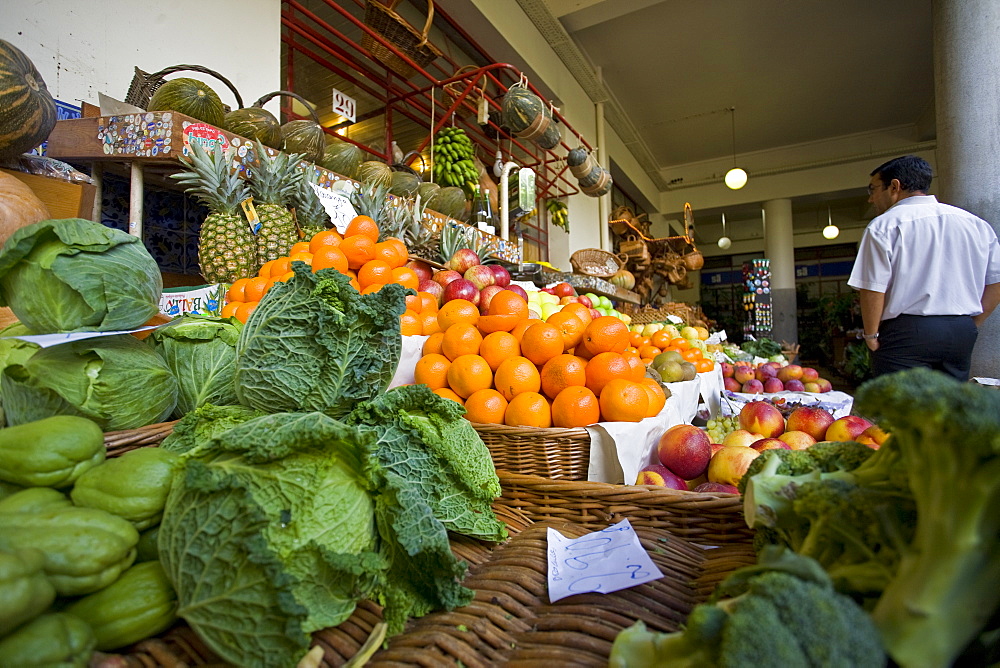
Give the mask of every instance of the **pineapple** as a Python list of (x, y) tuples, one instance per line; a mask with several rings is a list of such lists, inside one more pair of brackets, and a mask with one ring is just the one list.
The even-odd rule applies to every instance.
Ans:
[(211, 153), (192, 141), (190, 156), (187, 161), (192, 171), (185, 171), (170, 176), (188, 187), (187, 191), (208, 207), (210, 212), (201, 225), (198, 243), (198, 259), (202, 276), (210, 283), (231, 283), (240, 278), (254, 276), (259, 269), (254, 235), (241, 211), (240, 202), (248, 198), (250, 194), (248, 185), (231, 166), (230, 153), (224, 153), (218, 144)]
[(257, 255), (258, 262), (262, 265), (266, 262), (287, 255), (292, 245), (299, 240), (298, 231), (292, 214), (288, 207), (304, 173), (297, 167), (303, 156), (297, 154), (287, 154), (280, 152), (271, 157), (263, 145), (257, 142), (258, 167), (254, 170), (250, 185), (254, 198), (254, 205), (261, 225), (256, 237)]
[(366, 183), (362, 182), (357, 187), (350, 195), (351, 202), (357, 214), (369, 216), (380, 228), (380, 242), (392, 234), (386, 234), (384, 229), (387, 215), (386, 211), (389, 206), (389, 187), (375, 182)]
[(435, 250), (440, 244), (440, 238), (429, 225), (424, 222), (423, 217), (425, 208), (421, 202), (421, 198), (418, 194), (407, 208), (408, 214), (398, 237), (404, 241), (414, 256), (431, 259), (435, 257)]
[(314, 235), (331, 227), (331, 222), (329, 216), (312, 186), (318, 183), (318, 173), (313, 169), (309, 169), (305, 177), (299, 181), (293, 200), (295, 207), (295, 216), (305, 240), (310, 240)]

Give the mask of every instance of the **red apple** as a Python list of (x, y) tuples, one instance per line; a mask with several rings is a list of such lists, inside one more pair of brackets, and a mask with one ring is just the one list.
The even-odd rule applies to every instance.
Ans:
[(561, 305), (565, 305), (571, 303), (577, 303), (579, 300), (579, 298), (575, 296), (564, 296), (560, 298), (558, 303)]
[(479, 309), (481, 314), (486, 315), (493, 297), (498, 293), (504, 291), (505, 288), (495, 285), (490, 285), (480, 289), (480, 294)]
[(510, 274), (506, 268), (499, 264), (494, 263), (487, 265), (494, 274), (495, 284), (504, 287), (508, 286), (511, 282), (511, 278)]
[(413, 270), (417, 274), (419, 281), (430, 280), (432, 277), (434, 272), (432, 267), (426, 262), (422, 260), (409, 260), (405, 266)]
[(784, 382), (784, 387), (786, 391), (793, 392), (801, 392), (805, 391), (805, 387), (802, 381), (797, 379), (791, 379)]
[(766, 393), (775, 393), (784, 391), (785, 387), (781, 380), (776, 377), (768, 377), (763, 384), (763, 391)]
[(468, 248), (464, 248), (456, 251), (446, 263), (447, 268), (464, 274), (470, 267), (480, 265), (481, 261), (477, 254), (472, 250)]
[(710, 439), (705, 431), (691, 424), (680, 424), (671, 427), (660, 437), (657, 448), (658, 455), (661, 463), (683, 479), (688, 480), (696, 478), (704, 473), (712, 456)]
[(721, 365), (722, 374), (724, 378), (733, 378), (735, 369), (733, 365), (727, 362), (722, 362)]
[(560, 282), (551, 287), (552, 293), (557, 296), (561, 297), (568, 296), (575, 296), (576, 292), (572, 285), (567, 282)]
[(508, 285), (505, 289), (512, 291), (518, 294), (527, 302), (528, 298), (527, 292), (519, 285)]
[(734, 368), (733, 378), (742, 385), (744, 383), (755, 378), (755, 373), (753, 368), (745, 364), (737, 364)]
[(545, 292), (549, 294), (555, 294), (552, 289), (553, 288), (547, 287), (543, 288), (539, 288), (539, 292)]
[(739, 415), (739, 423), (741, 428), (754, 433), (760, 434), (767, 439), (779, 436), (785, 429), (785, 420), (780, 411), (770, 403), (763, 401), (753, 401), (743, 405)]
[(791, 450), (801, 450), (806, 449), (817, 442), (815, 438), (809, 434), (802, 431), (793, 430), (791, 431), (786, 431), (777, 438), (789, 445)]
[(825, 434), (824, 440), (837, 442), (840, 441), (854, 441), (867, 429), (873, 425), (870, 421), (858, 416), (849, 415), (838, 419), (831, 423)]
[(784, 382), (792, 380), (801, 380), (803, 370), (801, 366), (793, 364), (789, 364), (778, 370), (777, 377)]
[(465, 299), (478, 306), (480, 298), (480, 292), (473, 283), (463, 278), (459, 278), (450, 282), (444, 287), (443, 298), (443, 302), (448, 302), (454, 299)]
[(742, 386), (735, 378), (729, 377), (725, 377), (723, 383), (724, 381), (724, 388), (729, 391), (736, 392), (742, 392)]
[(444, 288), (442, 285), (430, 279), (426, 279), (421, 281), (418, 285), (418, 291), (426, 292), (434, 296), (437, 299), (439, 306), (442, 302)]
[(803, 382), (809, 382), (814, 381), (819, 378), (819, 374), (817, 370), (813, 368), (809, 367), (802, 367), (802, 374), (800, 378)]
[(591, 299), (585, 295), (579, 295), (578, 298), (579, 303), (580, 303), (589, 309), (593, 307), (593, 304)]
[(824, 408), (805, 406), (800, 406), (790, 413), (786, 421), (786, 430), (804, 432), (810, 436), (816, 441), (824, 440), (827, 430), (834, 420), (832, 414)]
[(743, 446), (727, 446), (720, 449), (712, 458), (709, 464), (707, 475), (710, 482), (718, 483), (736, 486), (747, 470), (750, 464), (760, 453), (752, 448)]
[(462, 274), (453, 270), (441, 270), (433, 274), (432, 280), (445, 288), (452, 281), (462, 278)]
[(764, 438), (753, 443), (750, 447), (759, 452), (770, 449), (792, 449), (788, 443), (778, 438)]
[(596, 319), (597, 318), (602, 317), (603, 314), (602, 314), (594, 308), (590, 308), (590, 311), (592, 319)]
[(755, 394), (763, 393), (764, 390), (763, 385), (758, 379), (751, 379), (742, 384), (741, 391), (742, 393)]
[(664, 466), (654, 464), (641, 469), (637, 477), (635, 485), (654, 485), (684, 491), (688, 491), (688, 487), (687, 482)]
[(466, 270), (463, 275), (464, 279), (470, 281), (477, 289), (481, 290), (488, 286), (495, 285), (495, 276), (488, 266), (482, 265), (474, 265)]
[(692, 491), (700, 493), (718, 493), (737, 494), (739, 493), (737, 487), (731, 485), (713, 482), (705, 482), (695, 487)]

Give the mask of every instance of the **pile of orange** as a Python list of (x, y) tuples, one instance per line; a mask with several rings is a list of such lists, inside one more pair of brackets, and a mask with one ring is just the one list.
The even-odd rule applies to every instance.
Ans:
[(659, 383), (645, 375), (646, 366), (638, 355), (625, 352), (630, 343), (628, 329), (618, 317), (592, 318), (588, 308), (572, 303), (546, 321), (528, 318), (527, 302), (515, 292), (505, 290), (494, 295), (485, 316), (470, 301), (459, 299), (446, 302), (437, 312), (439, 331), (428, 337), (414, 371), (415, 382), (428, 385), (435, 393), (464, 404), (469, 421), (532, 427), (580, 427), (602, 421), (638, 421), (658, 414), (667, 401)]
[(714, 360), (705, 357), (701, 349), (693, 346), (690, 339), (678, 336), (672, 337), (668, 331), (661, 330), (648, 337), (636, 332), (629, 332), (629, 346), (625, 349), (626, 354), (637, 355), (645, 365), (651, 364), (654, 358), (662, 352), (671, 351), (676, 351), (680, 353), (684, 360), (692, 363), (698, 373), (711, 371), (715, 365)]
[[(395, 283), (417, 290), (420, 278), (413, 270), (405, 266), (409, 258), (409, 249), (399, 238), (389, 238), (379, 242), (380, 232), (378, 226), (371, 217), (360, 215), (351, 220), (343, 236), (333, 229), (325, 230), (314, 235), (310, 240), (297, 242), (291, 247), (288, 255), (265, 263), (256, 277), (239, 279), (233, 283), (226, 295), (226, 304), (222, 311), (223, 318), (233, 316), (244, 322), (273, 284), (286, 281), (294, 275), (290, 264), (295, 261), (301, 261), (309, 265), (314, 272), (323, 269), (333, 269), (350, 277), (350, 285), (363, 294), (379, 291), (384, 284)], [(412, 333), (414, 329), (412, 317), (404, 315), (400, 322)], [(412, 314), (419, 315), (422, 311), (421, 307)]]

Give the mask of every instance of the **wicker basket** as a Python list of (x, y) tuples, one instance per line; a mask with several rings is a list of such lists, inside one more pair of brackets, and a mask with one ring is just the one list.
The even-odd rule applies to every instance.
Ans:
[(590, 455), (590, 436), (585, 428), (551, 428), (513, 427), (495, 424), (472, 423), (489, 450), (496, 468), (521, 474), (536, 475), (546, 478), (583, 481), (587, 480)]
[[(478, 86), (473, 86), (461, 104), (456, 109), (455, 114), (460, 115), (470, 112), (474, 114), (478, 113), (478, 107), (485, 94), (487, 84), (483, 83)], [(442, 87), (448, 100), (449, 107), (456, 102), (470, 83), (464, 80), (460, 80), (445, 85)], [(456, 70), (452, 77), (458, 76), (478, 70), (476, 65), (466, 65)]]
[(362, 47), (383, 64), (404, 79), (408, 79), (414, 76), (417, 70), (399, 55), (396, 51), (406, 56), (422, 69), (443, 54), (440, 50), (428, 41), (428, 33), (433, 22), (434, 9), (433, 0), (428, 0), (428, 14), (423, 30), (419, 31), (394, 11), (400, 0), (390, 0), (384, 5), (374, 0), (367, 0), (364, 23), (397, 51), (392, 50), (368, 32), (364, 32), (361, 42)]
[(135, 429), (110, 432), (105, 432), (104, 441), (108, 456), (116, 456), (141, 447), (156, 446), (172, 433), (173, 428), (177, 421), (172, 421), (149, 425)]
[[(243, 108), (244, 104), (241, 96), (232, 82), (222, 75), (208, 68), (198, 65), (182, 64), (163, 69), (151, 74), (135, 67), (134, 74), (125, 98), (125, 102), (146, 109), (154, 92), (164, 83), (164, 75), (183, 71), (193, 71), (208, 74), (221, 81), (232, 91), (237, 103), (237, 108)], [(227, 112), (231, 110), (226, 104), (225, 106)]]
[(573, 253), (569, 259), (575, 273), (602, 278), (608, 278), (612, 276), (625, 266), (627, 260), (609, 252), (596, 248), (580, 249)]

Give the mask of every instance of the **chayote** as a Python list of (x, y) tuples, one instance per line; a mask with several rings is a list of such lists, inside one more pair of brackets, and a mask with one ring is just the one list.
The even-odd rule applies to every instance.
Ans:
[(68, 508), (72, 506), (70, 499), (64, 494), (57, 490), (45, 487), (32, 487), (20, 491), (0, 501), (0, 514), (22, 513), (35, 512), (60, 508)]
[(0, 549), (0, 637), (6, 636), (19, 626), (38, 616), (48, 608), (55, 598), (55, 590), (43, 572), (44, 556), (39, 550), (30, 548), (9, 551)]
[(158, 523), (162, 515), (178, 455), (159, 448), (139, 448), (107, 460), (83, 473), (76, 482), (71, 492), (71, 498), (76, 506), (98, 508), (128, 520), (140, 531)]
[(95, 422), (83, 417), (68, 415), (57, 415), (26, 423), (0, 429), (0, 480), (28, 487), (50, 487), (61, 488), (71, 486), (82, 473), (104, 461), (106, 452), (103, 431)]
[(23, 668), (84, 668), (88, 665), (95, 647), (95, 638), (88, 624), (74, 615), (63, 612), (42, 614), (0, 640), (0, 666)]

